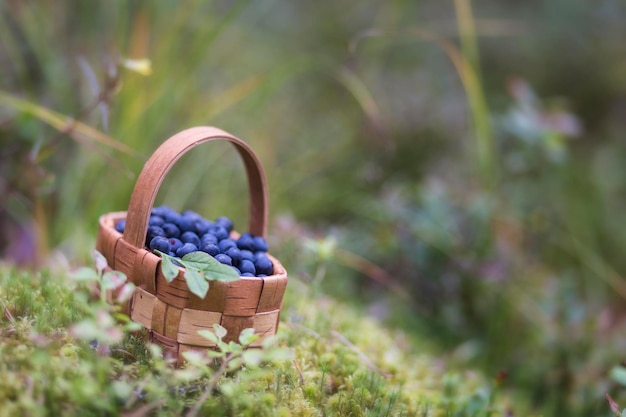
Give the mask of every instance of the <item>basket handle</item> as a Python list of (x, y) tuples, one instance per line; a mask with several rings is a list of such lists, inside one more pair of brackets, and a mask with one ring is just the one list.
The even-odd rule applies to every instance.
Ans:
[(137, 248), (143, 248), (151, 210), (163, 180), (173, 165), (180, 157), (193, 148), (205, 142), (216, 140), (224, 140), (230, 142), (235, 146), (245, 165), (249, 188), (249, 230), (252, 234), (265, 237), (266, 233), (268, 210), (268, 191), (263, 169), (257, 157), (251, 148), (242, 140), (226, 132), (214, 127), (195, 127), (180, 132), (172, 136), (159, 147), (145, 164), (139, 176), (132, 193), (127, 213), (124, 240)]

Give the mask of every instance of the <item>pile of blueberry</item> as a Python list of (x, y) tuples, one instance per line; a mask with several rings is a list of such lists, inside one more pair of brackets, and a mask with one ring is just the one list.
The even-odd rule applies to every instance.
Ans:
[[(158, 250), (171, 256), (180, 258), (189, 253), (197, 251), (205, 252), (212, 256), (221, 263), (232, 267), (240, 276), (251, 277), (265, 277), (273, 274), (273, 262), (267, 257), (268, 246), (264, 238), (247, 233), (243, 233), (237, 240), (230, 237), (233, 227), (233, 223), (228, 217), (219, 217), (213, 222), (205, 219), (199, 214), (189, 210), (180, 213), (167, 206), (160, 206), (152, 209), (146, 239), (146, 246), (153, 250)], [(125, 225), (125, 220), (121, 220), (114, 226), (118, 232), (123, 233)]]

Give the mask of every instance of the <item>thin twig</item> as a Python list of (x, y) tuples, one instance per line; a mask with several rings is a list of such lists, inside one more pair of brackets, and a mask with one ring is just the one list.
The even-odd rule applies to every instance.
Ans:
[(344, 336), (335, 330), (331, 330), (331, 334), (338, 339), (356, 353), (361, 359), (371, 370), (381, 374), (384, 378), (390, 378), (392, 375), (384, 371), (375, 365), (359, 348), (352, 343)]
[(284, 325), (301, 330), (304, 332), (317, 339), (321, 339), (321, 335), (313, 330), (297, 323), (289, 322), (285, 322)]
[(193, 408), (187, 413), (186, 417), (196, 417), (200, 409), (203, 404), (212, 394), (218, 381), (227, 371), (229, 362), (233, 359), (232, 353), (228, 353), (222, 362), (219, 369), (215, 372), (205, 386), (205, 391), (202, 395), (197, 401)]
[(301, 368), (296, 358), (291, 361), (293, 362), (295, 367), (298, 372), (300, 377), (301, 385), (304, 385), (305, 382), (303, 373)]
[(141, 417), (149, 415), (154, 410), (164, 405), (166, 401), (164, 398), (155, 402), (146, 404), (132, 411), (122, 413), (122, 417)]
[(362, 273), (377, 282), (391, 289), (399, 297), (406, 301), (411, 298), (408, 292), (386, 271), (372, 262), (356, 254), (341, 248), (335, 248), (335, 254), (338, 261), (346, 266)]

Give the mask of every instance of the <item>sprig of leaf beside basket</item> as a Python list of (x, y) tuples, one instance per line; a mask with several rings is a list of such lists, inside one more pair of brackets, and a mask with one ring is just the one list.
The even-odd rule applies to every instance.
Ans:
[(227, 282), (239, 280), (240, 276), (230, 267), (221, 263), (208, 254), (200, 251), (190, 253), (180, 258), (174, 257), (157, 250), (154, 251), (162, 258), (161, 265), (161, 270), (168, 283), (174, 280), (178, 275), (180, 271), (176, 263), (185, 268), (184, 274), (189, 290), (194, 294), (201, 298), (205, 297), (209, 289), (209, 280)]

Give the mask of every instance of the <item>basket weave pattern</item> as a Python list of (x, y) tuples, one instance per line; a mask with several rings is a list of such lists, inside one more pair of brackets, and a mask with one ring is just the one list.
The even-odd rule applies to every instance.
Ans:
[[(245, 328), (254, 328), (261, 337), (254, 342), (252, 346), (260, 346), (265, 338), (276, 333), (282, 301), (287, 282), (287, 273), (278, 260), (268, 254), (274, 266), (274, 275), (266, 277), (241, 277), (239, 281), (229, 282), (211, 281), (209, 290), (204, 300), (189, 292), (182, 270), (172, 282), (168, 283), (162, 273), (160, 266), (161, 258), (144, 247), (150, 212), (160, 185), (172, 165), (187, 151), (204, 142), (215, 140), (226, 140), (234, 145), (242, 158), (247, 172), (250, 202), (249, 231), (256, 235), (265, 236), (267, 221), (267, 189), (263, 170), (254, 152), (241, 140), (221, 130), (210, 127), (197, 127), (180, 132), (163, 143), (147, 162), (138, 179), (130, 201), (128, 211), (105, 214), (100, 218), (96, 247), (106, 258), (111, 268), (122, 272), (138, 287), (133, 296), (123, 307), (132, 320), (147, 328), (150, 341), (161, 346), (165, 355), (182, 364), (182, 352), (193, 349), (204, 349), (214, 347), (213, 343), (198, 335), (197, 331), (204, 329), (213, 331), (213, 324), (221, 324), (228, 332), (225, 341), (237, 340), (239, 333)], [(116, 222), (126, 218), (126, 226), (123, 235), (114, 229)], [(108, 294), (109, 301), (113, 299), (112, 294)]]

